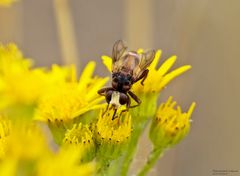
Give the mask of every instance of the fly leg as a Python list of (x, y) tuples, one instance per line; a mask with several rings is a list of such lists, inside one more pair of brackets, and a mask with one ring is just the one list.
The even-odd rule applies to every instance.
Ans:
[(141, 104), (141, 100), (133, 93), (134, 92), (128, 91), (128, 93), (135, 101), (136, 103), (137, 101), (137, 105), (135, 105), (131, 106), (131, 99), (129, 98), (127, 99), (126, 104), (126, 109), (121, 111), (121, 115), (120, 113), (121, 116), (122, 114), (123, 113), (129, 110), (129, 108), (133, 108), (139, 106)]
[(106, 109), (102, 114), (102, 116), (104, 116), (106, 112), (107, 112), (109, 108), (109, 104), (108, 103)]
[(129, 91), (128, 93), (135, 101), (136, 103), (137, 101), (137, 105), (129, 106), (129, 108), (133, 108), (139, 106), (141, 103), (141, 101), (133, 92)]
[(124, 113), (128, 111), (129, 109), (130, 107), (131, 109), (130, 103), (131, 105), (131, 100), (128, 96), (127, 94), (128, 99), (126, 99), (126, 109), (125, 109), (120, 112), (120, 116), (122, 116), (122, 113)]
[[(112, 94), (110, 92), (114, 90), (112, 87), (105, 87), (107, 88), (103, 88), (99, 90), (98, 89), (98, 94), (102, 96), (105, 96), (106, 100), (107, 100), (107, 95), (108, 93)], [(103, 115), (108, 111), (109, 107), (109, 102), (107, 101), (108, 105), (107, 104), (106, 110), (101, 114)]]
[(145, 79), (146, 79), (149, 72), (149, 70), (147, 69), (143, 71), (141, 75), (137, 78), (135, 82), (136, 82), (142, 79), (141, 84), (144, 85), (143, 82), (144, 84)]
[(107, 88), (103, 88), (99, 90), (98, 89), (98, 94), (102, 96), (105, 96), (107, 91), (111, 90), (115, 90), (111, 87), (105, 87)]
[(114, 113), (113, 114), (112, 119), (113, 121), (116, 117), (115, 118), (117, 110), (118, 109), (114, 109)]

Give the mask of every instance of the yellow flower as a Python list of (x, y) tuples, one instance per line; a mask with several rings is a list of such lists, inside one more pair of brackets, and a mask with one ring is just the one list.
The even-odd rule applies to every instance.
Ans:
[(13, 125), (11, 134), (9, 137), (9, 139), (7, 147), (6, 156), (10, 158), (13, 157), (13, 158), (17, 158), (25, 160), (34, 160), (43, 155), (49, 152), (50, 152), (46, 139), (46, 137), (42, 132), (36, 125), (32, 124), (23, 124), (25, 123), (21, 124)]
[(96, 92), (107, 82), (108, 78), (91, 77), (93, 73), (95, 66), (95, 62), (89, 62), (83, 71), (78, 83), (75, 78), (76, 74), (72, 71), (72, 77), (70, 81), (64, 81), (51, 87), (45, 94), (41, 96), (36, 112), (35, 117), (33, 117), (37, 120), (47, 122), (49, 126), (54, 137), (54, 139), (57, 144), (61, 144), (65, 134), (66, 130), (72, 126), (73, 119), (80, 116), (87, 112), (101, 107), (102, 105), (98, 104), (104, 99), (101, 97)]
[(66, 122), (70, 121), (76, 117), (90, 110), (95, 109), (100, 107), (99, 103), (103, 100), (103, 97), (97, 96), (97, 92), (106, 82), (108, 78), (91, 77), (95, 67), (95, 62), (89, 62), (82, 74), (80, 78), (79, 82), (74, 81), (68, 82), (66, 81), (61, 84), (57, 85), (50, 90), (41, 97), (39, 105), (37, 111), (36, 119), (41, 121), (50, 122), (61, 121)]
[(26, 124), (17, 125), (13, 123), (12, 122), (12, 127), (11, 132), (8, 138), (6, 145), (5, 155), (4, 156), (0, 162), (0, 175), (5, 175), (9, 176), (18, 175), (34, 175), (35, 171), (35, 164), (39, 157), (41, 157), (49, 153), (50, 151), (44, 136), (41, 131), (38, 127), (34, 125)]
[(161, 104), (157, 111), (156, 116), (153, 120), (152, 123), (150, 131), (150, 138), (156, 148), (167, 148), (172, 146), (176, 144), (184, 138), (188, 133), (190, 129), (190, 118), (193, 111), (195, 107), (195, 103), (192, 103), (188, 111), (189, 112), (183, 113), (179, 105), (175, 109), (176, 103), (176, 101), (172, 102), (172, 97), (170, 97), (167, 101), (166, 103)]
[(17, 1), (18, 0), (0, 0), (0, 6), (8, 7), (13, 3)]
[(1, 96), (0, 103), (0, 110), (12, 106), (21, 105), (25, 105), (29, 106), (37, 104), (39, 99), (46, 91), (50, 89), (54, 86), (58, 86), (62, 82), (68, 80), (71, 74), (72, 67), (61, 67), (54, 65), (52, 66), (52, 70), (48, 71), (42, 68), (32, 69), (32, 62), (30, 59), (24, 58), (22, 54), (19, 50), (15, 44), (11, 44), (4, 46), (0, 44), (0, 98)]
[[(1, 100), (0, 105), (4, 106), (4, 104), (8, 105), (11, 102), (32, 102), (33, 99), (35, 99), (35, 94), (37, 94), (33, 91), (31, 95), (28, 91), (32, 91), (32, 86), (36, 86), (35, 82), (38, 83), (37, 81), (31, 82), (32, 80), (32, 72), (31, 74), (30, 70), (32, 64), (31, 60), (24, 58), (23, 58), (22, 54), (14, 44), (10, 44), (6, 46), (0, 45), (0, 86), (0, 92)], [(28, 80), (26, 79), (30, 79), (31, 81), (25, 82)], [(27, 78), (30, 74), (31, 78)], [(24, 95), (28, 95), (25, 98)], [(30, 84), (25, 84), (28, 83)]]
[(67, 147), (61, 148), (61, 150), (57, 152), (54, 152), (50, 149), (46, 140), (46, 137), (40, 129), (36, 125), (24, 124), (21, 125), (13, 126), (11, 133), (7, 142), (6, 146), (5, 157), (1, 158), (0, 165), (0, 175), (10, 176), (17, 175), (36, 175), (40, 176), (65, 175), (82, 175), (86, 176), (94, 174), (95, 169), (95, 163), (88, 163), (84, 164), (80, 162), (82, 158), (84, 150), (78, 150), (73, 147)]
[(23, 57), (22, 53), (21, 52), (17, 47), (15, 44), (11, 43), (5, 46), (1, 44), (0, 45), (0, 73), (4, 75), (11, 74), (16, 74), (24, 72), (29, 70), (29, 67), (30, 69), (32, 65), (32, 61), (28, 58)]
[(123, 143), (130, 137), (132, 128), (131, 127), (131, 117), (129, 113), (124, 114), (124, 116), (118, 117), (122, 114), (121, 113), (119, 110), (112, 121), (114, 111), (115, 110), (111, 109), (106, 112), (105, 113), (103, 109), (100, 113), (96, 125), (95, 133), (96, 131), (97, 135), (97, 142), (101, 144), (106, 143), (112, 144), (112, 143), (116, 144)]
[(103, 109), (100, 113), (97, 121), (95, 125), (95, 135), (96, 141), (98, 145), (98, 152), (97, 154), (99, 159), (104, 159), (111, 160), (117, 158), (121, 153), (124, 149), (126, 143), (127, 144), (131, 135), (132, 128), (131, 123), (131, 117), (129, 113), (121, 114), (119, 110), (112, 121), (114, 111), (115, 110), (111, 109), (106, 112)]
[(84, 125), (81, 123), (77, 124), (79, 125), (75, 124), (72, 128), (73, 129), (67, 130), (67, 131), (63, 140), (63, 144), (67, 146), (76, 146), (76, 149), (82, 150), (84, 151), (84, 155), (83, 160), (85, 160), (90, 161), (95, 155), (95, 144), (93, 138), (93, 134), (89, 127), (89, 125)]
[(72, 176), (89, 176), (94, 175), (95, 171), (95, 163), (93, 162), (85, 163), (81, 163), (80, 161), (83, 155), (83, 151), (78, 149), (74, 147), (66, 147), (68, 148), (63, 148), (57, 153), (46, 157), (42, 157), (40, 161), (37, 164), (37, 176), (51, 176), (55, 175), (68, 176), (74, 175)]

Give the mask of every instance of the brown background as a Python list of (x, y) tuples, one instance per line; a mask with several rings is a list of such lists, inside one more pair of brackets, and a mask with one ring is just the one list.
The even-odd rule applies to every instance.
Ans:
[[(178, 57), (175, 67), (185, 64), (191, 64), (193, 69), (173, 82), (162, 93), (161, 101), (165, 100), (169, 95), (173, 95), (178, 102), (186, 110), (192, 101), (197, 101), (197, 108), (193, 115), (192, 129), (188, 137), (173, 149), (167, 152), (150, 175), (177, 176), (212, 176), (212, 170), (223, 169), (231, 169), (240, 170), (240, 117), (239, 113), (240, 107), (239, 101), (240, 75), (239, 71), (240, 63), (240, 0), (234, 0), (157, 0), (125, 0), (121, 1), (105, 0), (98, 1), (74, 0), (69, 0), (70, 7), (74, 28), (74, 33), (76, 41), (79, 70), (90, 60), (94, 60), (98, 62), (96, 73), (102, 75), (108, 75), (107, 71), (100, 62), (100, 56), (104, 54), (110, 54), (113, 43), (119, 39), (124, 39), (133, 50), (139, 47), (148, 48), (159, 48), (163, 50), (162, 61), (175, 53)], [(53, 0), (23, 0), (8, 8), (0, 8), (0, 42), (5, 43), (12, 41), (17, 43), (26, 56), (34, 58), (37, 66), (49, 66), (53, 63), (64, 64), (54, 8)], [(147, 153), (149, 145), (143, 140), (143, 148), (141, 153)], [(142, 162), (144, 157), (140, 155), (136, 163)], [(234, 175), (240, 175), (240, 172)]]

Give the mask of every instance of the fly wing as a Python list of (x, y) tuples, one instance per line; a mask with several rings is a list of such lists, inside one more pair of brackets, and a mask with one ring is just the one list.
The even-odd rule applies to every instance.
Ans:
[(150, 51), (145, 52), (147, 53), (142, 53), (140, 56), (140, 62), (138, 66), (134, 69), (133, 76), (135, 80), (139, 80), (138, 79), (141, 75), (152, 62), (154, 58), (155, 54), (155, 51), (154, 50), (150, 50)]
[(112, 71), (114, 72), (118, 70), (122, 65), (123, 64), (122, 61), (123, 63), (122, 59), (121, 59), (125, 52), (126, 52), (127, 48), (124, 44), (122, 40), (118, 40), (114, 45), (113, 47), (112, 56)]

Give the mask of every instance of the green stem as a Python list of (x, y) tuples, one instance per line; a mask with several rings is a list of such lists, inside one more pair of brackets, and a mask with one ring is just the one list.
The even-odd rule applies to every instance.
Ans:
[(112, 175), (116, 176), (119, 176), (120, 174), (121, 164), (123, 161), (123, 156), (120, 156), (120, 157), (116, 159), (111, 162), (109, 167), (106, 173), (107, 176), (114, 176)]
[(131, 137), (131, 141), (130, 142), (127, 150), (126, 153), (123, 163), (121, 173), (122, 176), (126, 176), (128, 172), (130, 165), (133, 159), (136, 152), (137, 146), (137, 145), (139, 138), (143, 131), (144, 125), (136, 125), (136, 128), (135, 128)]
[(135, 108), (133, 108), (131, 112), (132, 116), (135, 121), (133, 123), (133, 131), (131, 136), (131, 140), (128, 146), (124, 160), (122, 165), (121, 176), (126, 176), (130, 167), (131, 163), (133, 159), (137, 149), (137, 145), (141, 134), (143, 133), (144, 129), (148, 123), (150, 121), (148, 121), (154, 114), (156, 110), (157, 96), (158, 98), (157, 94), (153, 93), (149, 93), (151, 94), (142, 94), (140, 97), (143, 103), (142, 102), (141, 107)]
[(154, 148), (151, 153), (146, 163), (142, 169), (138, 174), (138, 176), (145, 176), (155, 164), (156, 162), (159, 158), (163, 151), (163, 149), (159, 148)]
[(107, 174), (107, 170), (108, 170), (110, 165), (110, 161), (106, 159), (103, 159), (99, 161), (100, 165), (99, 164), (99, 169), (97, 175), (100, 176), (106, 176)]

